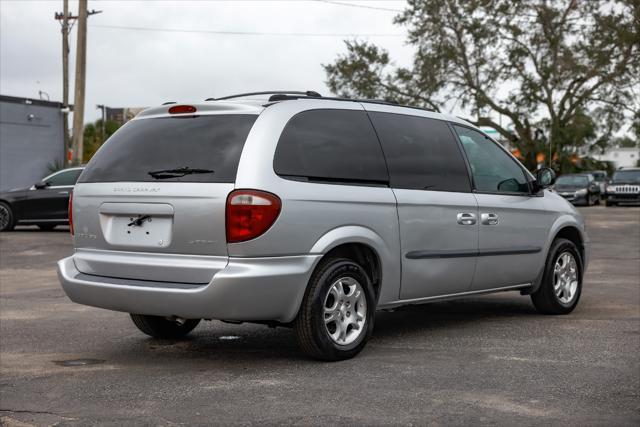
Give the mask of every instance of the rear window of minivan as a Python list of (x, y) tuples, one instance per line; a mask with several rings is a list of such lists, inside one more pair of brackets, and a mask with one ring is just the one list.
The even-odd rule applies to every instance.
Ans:
[(95, 154), (80, 177), (78, 183), (127, 181), (138, 182), (192, 182), (231, 183), (235, 181), (240, 156), (246, 139), (250, 130), (258, 116), (254, 115), (227, 114), (155, 118), (132, 120), (116, 132)]

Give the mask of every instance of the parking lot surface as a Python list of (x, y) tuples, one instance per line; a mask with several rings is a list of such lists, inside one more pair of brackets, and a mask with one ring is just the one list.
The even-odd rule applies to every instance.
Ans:
[(88, 425), (92, 424), (191, 425), (231, 424), (258, 425), (500, 424), (505, 425), (640, 425), (640, 208), (613, 208), (595, 207), (583, 209), (592, 243), (592, 257), (579, 306), (570, 316), (544, 316), (536, 313), (528, 297), (507, 293), (411, 307), (377, 314), (375, 333), (364, 351), (355, 359), (337, 363), (323, 363), (305, 359), (298, 350), (291, 329), (204, 321), (185, 341), (159, 341), (146, 337), (133, 326), (128, 315), (71, 304), (58, 284), (54, 262), (72, 252), (68, 231), (41, 232), (27, 227), (0, 235), (0, 425)]

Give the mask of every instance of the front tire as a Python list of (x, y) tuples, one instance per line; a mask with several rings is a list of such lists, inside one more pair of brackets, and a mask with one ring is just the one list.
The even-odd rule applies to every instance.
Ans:
[(372, 284), (364, 269), (352, 260), (343, 258), (324, 259), (311, 277), (302, 305), (294, 324), (295, 334), (301, 349), (308, 355), (319, 360), (334, 361), (352, 358), (363, 349), (373, 330), (374, 316), (376, 302)]
[(567, 239), (559, 238), (554, 241), (549, 252), (542, 281), (538, 290), (531, 295), (532, 302), (540, 313), (558, 315), (571, 313), (577, 305), (581, 294), (583, 269), (582, 260), (575, 244)]
[(181, 322), (163, 317), (157, 316), (134, 314), (130, 314), (132, 320), (138, 329), (144, 333), (155, 338), (164, 339), (176, 339), (184, 337), (196, 327), (199, 323), (201, 319), (188, 319)]
[(0, 202), (0, 231), (8, 231), (12, 230), (15, 226), (15, 217), (11, 208), (8, 204), (4, 202)]

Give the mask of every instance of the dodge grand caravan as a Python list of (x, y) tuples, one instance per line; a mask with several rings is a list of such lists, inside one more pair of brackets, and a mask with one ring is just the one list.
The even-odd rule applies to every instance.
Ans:
[(75, 247), (75, 254), (58, 262), (59, 277), (66, 294), (77, 303), (129, 313), (138, 329), (152, 337), (177, 339), (187, 334), (203, 319), (291, 326), (304, 353), (325, 360), (346, 359), (358, 353), (372, 334), (375, 310), (498, 291), (516, 291), (530, 296), (538, 311), (548, 314), (569, 314), (578, 303), (590, 247), (582, 218), (566, 199), (545, 189), (556, 179), (550, 168), (530, 174), (508, 151), (468, 122), (448, 115), (376, 101), (326, 98), (314, 92), (246, 94), (187, 105), (173, 103), (146, 110), (115, 133), (90, 161), (75, 187), (69, 206), (70, 225)]

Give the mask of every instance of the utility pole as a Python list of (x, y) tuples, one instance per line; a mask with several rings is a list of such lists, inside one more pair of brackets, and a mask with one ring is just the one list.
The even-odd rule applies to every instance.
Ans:
[(69, 100), (69, 42), (68, 37), (73, 26), (73, 22), (79, 17), (69, 14), (69, 9), (68, 0), (63, 0), (63, 13), (55, 13), (55, 19), (61, 21), (62, 45), (63, 84), (63, 128), (64, 150), (64, 165), (68, 166), (70, 161), (72, 160), (69, 155), (70, 146), (69, 145), (69, 126), (68, 122)]
[(73, 138), (72, 148), (73, 146), (73, 164), (81, 164), (83, 160), (83, 141), (84, 119), (85, 83), (86, 79), (86, 54), (87, 20), (88, 16), (102, 12), (93, 10), (88, 12), (87, 7), (87, 0), (79, 0), (78, 27), (75, 82), (74, 101)]

